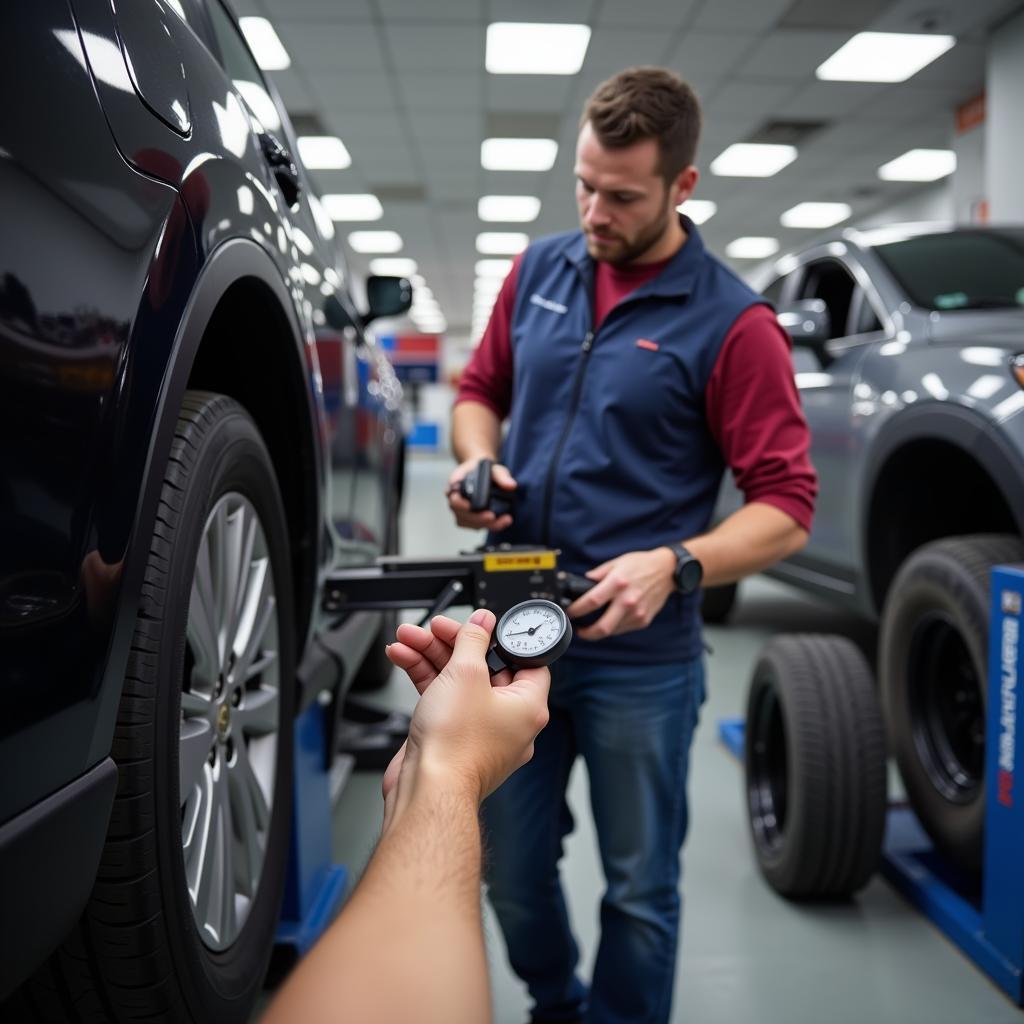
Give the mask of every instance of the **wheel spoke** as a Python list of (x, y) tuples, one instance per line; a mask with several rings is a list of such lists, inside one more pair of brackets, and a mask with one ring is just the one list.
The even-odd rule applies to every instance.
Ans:
[(196, 671), (207, 684), (211, 684), (220, 671), (220, 653), (218, 647), (218, 624), (216, 616), (216, 604), (210, 572), (210, 556), (208, 538), (204, 535), (197, 558), (196, 572), (192, 584), (187, 623), (187, 638), (193, 653)]
[(237, 728), (245, 735), (258, 737), (278, 732), (279, 724), (279, 692), (269, 687), (245, 692), (242, 704), (234, 711), (233, 715)]
[(242, 681), (245, 682), (261, 675), (272, 665), (277, 661), (277, 652), (273, 650), (264, 650), (258, 659), (249, 666)]
[[(237, 659), (234, 678), (246, 681), (254, 675), (250, 670), (253, 660), (260, 651), (260, 646), (269, 626), (274, 622), (276, 609), (276, 598), (268, 595), (262, 602), (262, 606), (257, 607), (254, 601), (253, 621), (249, 624), (247, 638), (244, 648), (237, 649)], [(260, 587), (261, 595), (264, 588)]]
[(255, 893), (262, 865), (266, 832), (269, 822), (269, 812), (257, 779), (254, 775), (244, 743), (236, 746), (236, 757), (229, 767), (229, 778), (233, 820), (235, 825), (235, 880), (239, 892), (251, 898)]
[(212, 773), (211, 795), (205, 838), (200, 854), (195, 892), (196, 914), (201, 926), (214, 941), (221, 942), (234, 931), (234, 878), (230, 807), (226, 773), (222, 762)]
[(179, 803), (183, 805), (194, 793), (195, 787), (199, 784), (210, 750), (213, 739), (213, 731), (210, 722), (202, 718), (188, 718), (181, 723), (179, 743)]

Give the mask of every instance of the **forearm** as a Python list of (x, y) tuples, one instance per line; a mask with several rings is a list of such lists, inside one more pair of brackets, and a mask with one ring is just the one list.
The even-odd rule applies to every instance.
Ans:
[(708, 533), (684, 541), (685, 546), (701, 563), (704, 569), (703, 586), (716, 586), (735, 581), (762, 570), (791, 555), (804, 546), (808, 535), (789, 515), (772, 505), (761, 502), (751, 502), (735, 512)]
[(399, 798), (364, 876), (339, 919), (295, 971), (262, 1024), (322, 1024), (358, 1021), (362, 1024), (404, 1024), (410, 1020), (430, 1024), (485, 1024), (491, 1014), (480, 910), (481, 849), (476, 794), (442, 774), (424, 769), (402, 775)]
[(456, 461), (460, 463), (472, 459), (489, 458), (497, 461), (501, 443), (501, 422), (496, 413), (489, 407), (479, 402), (468, 400), (456, 403), (452, 415), (452, 447)]

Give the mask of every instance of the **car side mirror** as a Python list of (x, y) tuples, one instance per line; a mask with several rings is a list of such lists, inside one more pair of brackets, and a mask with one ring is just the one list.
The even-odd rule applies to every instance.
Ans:
[(819, 357), (823, 364), (832, 360), (825, 347), (831, 336), (831, 318), (825, 302), (820, 299), (802, 299), (796, 300), (779, 307), (776, 314), (779, 323), (791, 337), (794, 345), (812, 349)]
[(343, 331), (348, 328), (353, 328), (357, 326), (348, 311), (334, 293), (324, 299), (322, 308), (327, 324), (336, 330)]
[(366, 282), (368, 309), (362, 318), (365, 325), (376, 319), (398, 316), (409, 310), (412, 304), (413, 291), (412, 286), (407, 279), (401, 277), (379, 276), (375, 275), (369, 277)]

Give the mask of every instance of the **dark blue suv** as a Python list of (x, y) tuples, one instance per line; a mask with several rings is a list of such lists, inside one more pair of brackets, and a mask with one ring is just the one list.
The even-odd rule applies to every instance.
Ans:
[(394, 547), (401, 477), (400, 390), (390, 366), (364, 328), (374, 317), (403, 313), (412, 296), (405, 280), (369, 278), (363, 312), (352, 303), (349, 277), (302, 165), (286, 114), (220, 0), (41, 0), (4, 7), (0, 140), (0, 868), (0, 1016), (6, 1019), (241, 1021), (248, 1017), (269, 957), (280, 902), (288, 844), (293, 718), (325, 693), (339, 703), (382, 626), (380, 616), (326, 617), (317, 600), (319, 583), (332, 566), (360, 563)]

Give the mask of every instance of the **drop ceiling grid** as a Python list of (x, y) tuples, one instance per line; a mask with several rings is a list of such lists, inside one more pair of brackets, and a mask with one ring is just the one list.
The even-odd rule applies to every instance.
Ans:
[[(948, 145), (955, 106), (977, 92), (984, 79), (984, 40), (987, 26), (1017, 5), (1009, 0), (973, 0), (944, 12), (963, 42), (905, 85), (819, 82), (813, 70), (855, 31), (868, 28), (910, 30), (921, 9), (915, 0), (879, 0), (856, 7), (838, 0), (670, 0), (430, 0), (243, 0), (240, 13), (265, 13), (274, 20), (293, 58), (293, 69), (278, 77), (292, 113), (313, 113), (345, 140), (354, 161), (349, 171), (316, 173), (317, 185), (339, 191), (364, 191), (380, 185), (422, 185), (424, 202), (399, 205), (386, 199), (382, 223), (406, 235), (406, 254), (417, 260), (455, 330), (469, 323), (476, 233), (487, 229), (527, 230), (535, 235), (574, 226), (572, 155), (580, 107), (596, 84), (622, 67), (641, 62), (666, 64), (693, 82), (706, 110), (705, 129), (698, 160), (703, 176), (696, 195), (719, 203), (719, 211), (703, 230), (714, 249), (753, 228), (778, 236), (785, 248), (808, 236), (779, 226), (780, 212), (801, 199), (833, 198), (852, 203), (856, 214), (902, 197), (915, 187), (879, 182), (876, 167), (914, 145)], [(483, 70), (486, 24), (496, 20), (583, 21), (594, 29), (584, 66), (577, 76), (493, 76)], [(827, 125), (801, 145), (801, 156), (776, 179), (723, 179), (708, 174), (708, 164), (726, 145), (744, 139), (770, 118), (824, 121)], [(553, 169), (547, 173), (485, 172), (479, 165), (479, 146), (491, 117), (556, 117), (560, 154)], [(532, 194), (541, 197), (542, 213), (533, 225), (482, 225), (476, 218), (476, 199), (487, 193)], [(352, 264), (364, 271), (369, 259), (356, 255)]]

